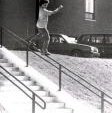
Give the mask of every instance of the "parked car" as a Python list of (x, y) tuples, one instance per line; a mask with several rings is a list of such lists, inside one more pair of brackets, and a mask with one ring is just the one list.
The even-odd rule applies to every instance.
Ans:
[(66, 54), (78, 57), (96, 57), (94, 56), (98, 57), (100, 56), (100, 55), (97, 48), (95, 47), (83, 44), (80, 44), (76, 42), (75, 38), (72, 38), (62, 34), (50, 34), (51, 39), (50, 37), (50, 39), (49, 48), (48, 48), (50, 52), (62, 54)]
[(99, 50), (100, 56), (103, 57), (112, 57), (112, 34), (83, 34), (85, 35), (81, 35), (77, 40), (77, 42), (81, 44), (85, 44), (93, 46), (98, 48)]

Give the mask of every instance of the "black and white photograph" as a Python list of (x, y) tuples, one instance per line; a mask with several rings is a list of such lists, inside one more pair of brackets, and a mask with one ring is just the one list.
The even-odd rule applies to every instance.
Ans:
[(110, 0), (0, 0), (0, 113), (112, 113), (112, 1)]

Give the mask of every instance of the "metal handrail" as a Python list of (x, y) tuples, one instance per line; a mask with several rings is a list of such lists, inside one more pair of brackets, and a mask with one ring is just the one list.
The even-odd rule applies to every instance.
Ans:
[[(26, 41), (15, 33), (10, 30), (9, 29), (5, 27), (1, 27), (1, 32), (3, 32), (3, 30), (5, 30), (14, 36), (16, 37), (14, 38), (21, 40), (24, 44), (28, 45), (28, 42)], [(3, 39), (2, 42), (3, 44)], [(2, 35), (2, 33), (0, 34)], [(33, 36), (34, 36), (34, 35), (33, 34)], [(1, 38), (2, 38), (2, 37), (1, 36)]]
[[(59, 65), (61, 65), (61, 67), (62, 67), (72, 74), (79, 78), (86, 83), (95, 89), (100, 92), (103, 92), (103, 91), (99, 89), (90, 83), (86, 80), (84, 79), (80, 76), (73, 72), (69, 69), (62, 65), (58, 62), (51, 58), (52, 57), (46, 56), (48, 57), (53, 61)], [(75, 78), (69, 75), (63, 71), (61, 71), (69, 77), (73, 79)], [(104, 92), (105, 95), (106, 96), (110, 98), (111, 100), (112, 98), (112, 97), (105, 93)]]
[[(61, 73), (63, 73), (69, 77), (77, 82), (83, 86), (91, 92), (101, 98), (101, 113), (104, 113), (104, 102), (106, 102), (110, 104), (111, 106), (112, 104), (112, 103), (105, 99), (104, 97), (106, 96), (111, 99), (112, 99), (112, 97), (105, 93), (101, 90), (96, 87), (84, 79), (80, 76), (70, 70), (64, 66), (62, 65), (58, 62), (52, 58), (48, 56), (46, 57), (48, 58), (54, 62), (59, 65), (59, 67), (54, 65), (54, 64), (50, 62), (35, 52), (30, 49), (28, 43), (29, 45), (29, 43), (17, 35), (15, 33), (4, 27), (2, 27), (10, 33), (17, 38), (18, 38), (22, 41), (25, 42), (25, 43), (27, 46), (31, 51), (32, 52), (36, 55), (43, 59), (44, 60), (49, 63), (56, 68), (59, 69), (59, 79), (60, 77), (59, 82), (59, 91), (61, 91), (61, 80), (60, 82), (62, 75), (61, 77)], [(101, 93), (101, 95), (99, 95), (88, 87), (73, 77), (62, 70), (62, 68), (66, 69), (67, 71), (79, 78), (84, 82), (93, 88)], [(33, 47), (38, 50), (35, 46), (34, 44)], [(34, 36), (36, 35), (31, 35)]]
[[(39, 98), (44, 104), (44, 107), (43, 107), (40, 105), (35, 101), (42, 109), (45, 109), (46, 107), (46, 102), (38, 95), (24, 84), (18, 79), (14, 76), (2, 66), (0, 65), (1, 70), (2, 69), (8, 74), (12, 77), (22, 85), (28, 90), (32, 93), (36, 95), (35, 96)], [(9, 79), (9, 78), (8, 77), (8, 79)]]
[(3, 70), (9, 75), (17, 81), (29, 91), (36, 97), (43, 102), (44, 106), (40, 105), (37, 101), (32, 99), (32, 97), (28, 95), (25, 91), (14, 82), (10, 79), (4, 74), (1, 72), (0, 73), (1, 74), (12, 83), (26, 95), (33, 101), (34, 101), (34, 103), (41, 107), (43, 109), (47, 108), (46, 107), (46, 102), (37, 94), (29, 88), (23, 83), (13, 75), (2, 66), (0, 64), (0, 68)]

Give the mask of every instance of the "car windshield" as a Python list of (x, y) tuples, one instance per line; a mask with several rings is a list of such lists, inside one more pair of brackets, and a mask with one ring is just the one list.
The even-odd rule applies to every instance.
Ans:
[(76, 42), (75, 38), (69, 37), (65, 35), (62, 35), (63, 38), (69, 43), (76, 43)]

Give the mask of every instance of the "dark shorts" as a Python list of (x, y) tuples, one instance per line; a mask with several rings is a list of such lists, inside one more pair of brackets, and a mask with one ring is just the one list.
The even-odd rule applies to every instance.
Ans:
[(50, 38), (48, 30), (44, 28), (38, 28), (38, 33), (39, 37), (43, 39), (44, 40), (49, 40)]

